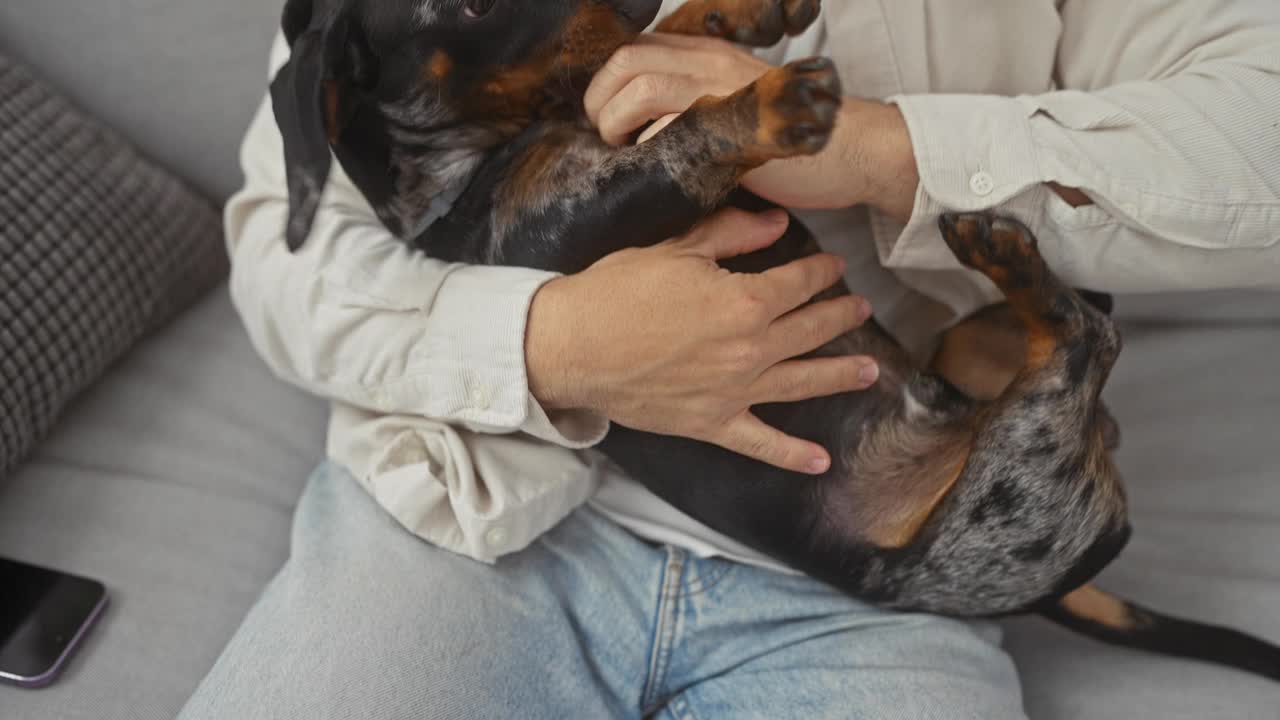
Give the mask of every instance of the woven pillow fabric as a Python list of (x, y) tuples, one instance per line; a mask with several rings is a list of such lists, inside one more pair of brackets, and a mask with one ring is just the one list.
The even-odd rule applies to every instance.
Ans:
[(219, 216), (211, 204), (190, 192), (176, 179), (139, 156), (123, 139), (86, 117), (15, 62), (0, 56), (0, 477), (10, 471), (50, 429), (67, 404), (140, 339), (213, 287), (227, 271)]

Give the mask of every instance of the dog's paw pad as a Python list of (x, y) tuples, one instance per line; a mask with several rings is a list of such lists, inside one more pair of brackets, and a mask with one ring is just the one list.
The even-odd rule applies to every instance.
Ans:
[(808, 29), (819, 16), (821, 9), (821, 0), (786, 0), (784, 7), (786, 19), (786, 31), (788, 35), (797, 36)]
[(778, 156), (814, 154), (822, 150), (830, 139), (842, 100), (840, 80), (833, 63), (828, 58), (813, 58), (794, 62), (767, 75), (757, 83), (760, 126), (758, 136), (774, 146)]
[(1034, 236), (1018, 221), (986, 213), (952, 213), (943, 215), (938, 222), (945, 242), (960, 262), (985, 274), (1004, 289), (1029, 286), (1043, 280), (1047, 270), (1039, 253)]
[(724, 13), (718, 10), (714, 10), (707, 13), (704, 19), (704, 30), (707, 35), (713, 37), (724, 37), (731, 32), (729, 20)]
[(821, 11), (821, 0), (754, 0), (754, 2), (739, 2), (732, 10), (716, 9), (707, 13), (704, 20), (706, 34), (727, 39), (740, 44), (756, 47), (768, 47), (776, 44), (785, 36), (799, 35), (811, 26)]

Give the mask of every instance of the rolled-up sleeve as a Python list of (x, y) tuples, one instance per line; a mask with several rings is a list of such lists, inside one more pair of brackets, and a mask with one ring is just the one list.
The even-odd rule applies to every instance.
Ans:
[[(253, 121), (241, 152), (246, 185), (226, 206), (226, 229), (232, 264), (231, 295), (257, 350), (277, 375), (319, 396), (375, 412), (419, 415), (489, 433), (523, 432), (568, 448), (595, 445), (608, 429), (606, 419), (586, 412), (545, 413), (529, 392), (524, 353), (527, 314), (534, 293), (555, 275), (523, 268), (481, 267), (439, 262), (411, 249), (387, 232), (347, 177), (336, 165), (311, 235), (302, 251), (290, 253), (283, 240), (288, 204), (281, 139), (267, 97)], [(287, 57), (287, 47), (278, 39), (271, 67), (278, 68)]]
[[(917, 94), (891, 98), (907, 119), (921, 180), (911, 221), (900, 231), (876, 233), (882, 261), (892, 268), (920, 270), (954, 269), (958, 265), (936, 231), (936, 218), (943, 212), (995, 209), (1020, 217), (1037, 235), (1045, 258), (1069, 282), (1099, 290), (1133, 292), (1240, 287), (1280, 287), (1280, 3), (1222, 0), (1160, 1), (1063, 0), (1059, 5), (1063, 29), (1057, 55), (1057, 91), (1016, 97)], [(1074, 209), (1047, 187), (1048, 182), (1082, 190), (1095, 204)]]

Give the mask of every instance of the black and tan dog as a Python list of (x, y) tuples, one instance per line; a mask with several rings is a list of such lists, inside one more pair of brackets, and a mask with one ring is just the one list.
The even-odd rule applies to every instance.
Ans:
[[(873, 322), (822, 347), (815, 355), (870, 354), (879, 360), (882, 378), (871, 391), (755, 408), (766, 422), (831, 449), (835, 463), (819, 478), (792, 474), (700, 442), (615, 428), (600, 449), (653, 492), (709, 526), (854, 595), (886, 607), (977, 617), (1033, 611), (1110, 642), (1219, 662), (1280, 679), (1280, 648), (1236, 632), (1167, 618), (1086, 585), (1121, 550), (1129, 535), (1125, 497), (1099, 422), (1099, 394), (1121, 345), (1111, 320), (1056, 278), (1042, 260), (1029, 233), (1015, 222), (979, 214), (944, 217), (941, 233), (957, 257), (998, 284), (1022, 327), (1017, 367), (986, 398), (974, 397), (913, 366), (903, 350)], [(585, 119), (581, 96), (594, 70), (655, 18), (660, 0), (290, 0), (283, 20), (293, 56), (272, 85), (274, 108), (285, 143), (291, 206), (286, 236), (292, 249), (304, 244), (329, 173), (331, 149), (390, 230), (435, 258), (576, 272), (613, 251), (656, 243), (683, 233), (723, 204), (764, 207), (735, 188), (744, 173), (769, 161), (818, 152), (829, 139), (842, 94), (832, 63), (816, 58), (778, 68), (730, 97), (703, 99), (645, 144), (619, 149), (604, 145)], [(804, 29), (818, 14), (819, 0), (693, 0), (663, 24), (666, 31), (715, 35), (761, 46)], [(815, 252), (814, 242), (795, 222), (786, 237), (772, 248), (725, 264), (733, 270), (760, 271)], [(440, 196), (454, 199), (445, 211), (432, 204)], [(951, 351), (943, 366), (967, 365)]]

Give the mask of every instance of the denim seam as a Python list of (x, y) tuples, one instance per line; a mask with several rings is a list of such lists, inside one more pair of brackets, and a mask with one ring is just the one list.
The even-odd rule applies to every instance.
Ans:
[(700, 575), (694, 582), (689, 583), (681, 597), (687, 598), (699, 595), (712, 589), (721, 583), (736, 567), (736, 563), (724, 562), (719, 571), (707, 576)]
[(659, 701), (657, 697), (665, 681), (676, 630), (681, 581), (685, 564), (683, 554), (679, 551), (669, 548), (667, 558), (660, 583), (660, 597), (656, 613), (655, 631), (652, 655), (650, 659), (649, 677), (642, 696), (643, 707), (650, 708)]

